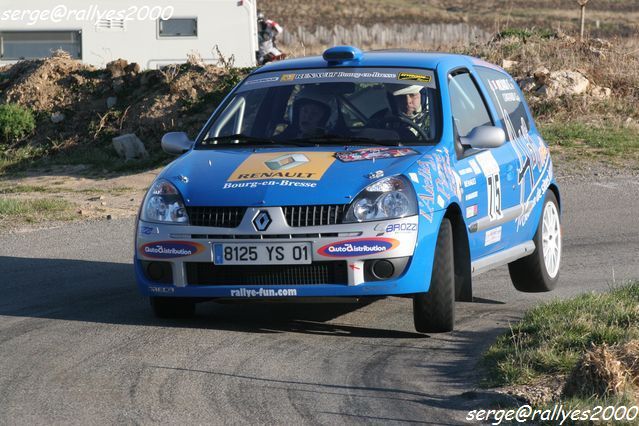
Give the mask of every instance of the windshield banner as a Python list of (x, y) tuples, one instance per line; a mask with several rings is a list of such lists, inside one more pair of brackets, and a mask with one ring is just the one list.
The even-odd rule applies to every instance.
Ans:
[(252, 90), (256, 88), (291, 85), (296, 84), (306, 84), (336, 82), (379, 83), (393, 83), (409, 85), (417, 85), (436, 88), (433, 70), (411, 69), (379, 68), (344, 68), (337, 70), (316, 69), (304, 70), (289, 70), (269, 73), (257, 74), (248, 78), (238, 91)]

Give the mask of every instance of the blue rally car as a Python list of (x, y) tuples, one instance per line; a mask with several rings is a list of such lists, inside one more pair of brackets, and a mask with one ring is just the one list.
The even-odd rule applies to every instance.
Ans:
[(154, 313), (160, 317), (193, 315), (197, 301), (234, 299), (287, 300), (379, 297), (393, 295), (412, 297), (415, 328), (422, 333), (453, 330), (456, 300), (472, 301), (472, 276), (507, 263), (514, 286), (524, 292), (550, 291), (556, 286), (561, 258), (560, 198), (548, 149), (537, 130), (520, 88), (503, 69), (475, 58), (449, 54), (394, 52), (363, 52), (351, 46), (339, 46), (326, 50), (322, 56), (277, 62), (255, 70), (228, 95), (192, 142), (185, 133), (169, 133), (162, 139), (163, 150), (180, 156), (156, 178), (143, 201), (136, 230), (135, 269), (140, 292), (149, 296)]

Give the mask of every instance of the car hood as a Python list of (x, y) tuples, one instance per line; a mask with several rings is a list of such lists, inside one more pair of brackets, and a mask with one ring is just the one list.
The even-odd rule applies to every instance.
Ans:
[(269, 206), (315, 204), (347, 204), (364, 188), (381, 177), (400, 174), (423, 155), (431, 151), (434, 147), (345, 147), (249, 149), (230, 149), (192, 150), (170, 164), (159, 176), (172, 182), (180, 190), (187, 206)]

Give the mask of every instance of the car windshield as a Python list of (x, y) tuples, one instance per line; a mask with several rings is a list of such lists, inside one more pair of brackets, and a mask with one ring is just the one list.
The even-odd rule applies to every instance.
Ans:
[(198, 148), (205, 149), (219, 145), (240, 144), (260, 145), (265, 144), (321, 145), (352, 144), (394, 145), (413, 144), (431, 144), (435, 142), (439, 128), (438, 94), (432, 70), (375, 69), (341, 69), (337, 71), (313, 70), (276, 72), (253, 75), (244, 82), (211, 121), (198, 144)]

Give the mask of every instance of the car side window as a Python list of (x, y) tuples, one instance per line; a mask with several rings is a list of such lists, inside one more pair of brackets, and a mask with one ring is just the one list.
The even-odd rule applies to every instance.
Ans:
[(222, 115), (219, 124), (210, 131), (209, 136), (226, 136), (239, 133), (253, 136), (250, 131), (257, 127), (256, 122), (258, 119), (258, 113), (261, 108), (265, 92), (269, 89), (257, 89), (241, 95), (236, 98), (233, 103), (228, 106)]
[(467, 71), (463, 71), (449, 75), (449, 89), (451, 108), (456, 131), (458, 137), (465, 137), (475, 128), (481, 126), (489, 126), (493, 125), (492, 120), (489, 114), (483, 99), (476, 85), (471, 76)]
[(485, 86), (488, 89), (489, 95), (497, 111), (508, 140), (518, 137), (522, 133), (527, 133), (530, 128), (530, 122), (521, 93), (518, 89), (515, 82), (506, 74), (496, 70), (480, 66), (476, 66), (476, 70)]

